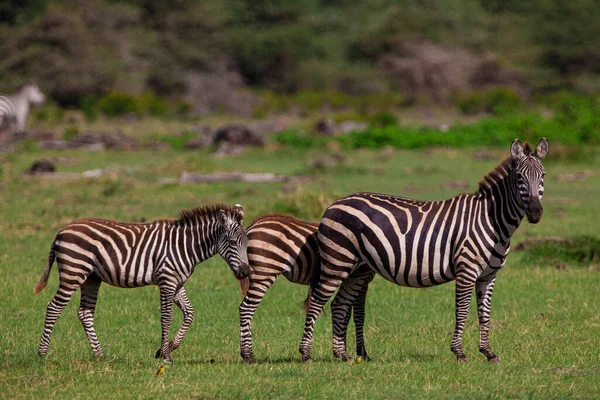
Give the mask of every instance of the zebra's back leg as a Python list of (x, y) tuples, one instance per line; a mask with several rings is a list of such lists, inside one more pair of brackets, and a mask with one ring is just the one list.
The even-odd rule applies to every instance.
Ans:
[(344, 361), (348, 361), (352, 359), (351, 355), (347, 352), (346, 344), (347, 330), (351, 314), (354, 309), (354, 319), (356, 327), (356, 333), (357, 355), (364, 358), (366, 355), (364, 348), (364, 338), (363, 334), (364, 318), (364, 309), (366, 293), (368, 289), (368, 283), (372, 280), (375, 273), (367, 267), (358, 269), (348, 278), (341, 284), (340, 288), (331, 305), (332, 314), (333, 336), (333, 353), (336, 358), (340, 358)]
[(369, 284), (374, 278), (375, 272), (367, 268), (362, 276), (361, 284), (362, 283), (359, 294), (355, 300), (353, 306), (353, 317), (356, 333), (356, 348), (357, 356), (366, 361), (370, 360), (365, 347), (364, 330), (365, 314), (366, 298)]
[(310, 351), (312, 343), (312, 339), (316, 320), (325, 305), (345, 279), (347, 279), (351, 272), (353, 265), (346, 266), (335, 274), (329, 275), (322, 271), (329, 271), (328, 262), (322, 259), (321, 273), (317, 285), (309, 289), (309, 295), (307, 303), (307, 313), (305, 321), (305, 325), (302, 339), (299, 348), (303, 362), (307, 362), (311, 361)]
[(495, 274), (476, 280), (476, 292), (478, 307), (478, 315), (480, 331), (479, 349), (487, 358), (491, 362), (500, 362), (499, 358), (491, 349), (489, 338), (490, 325), (491, 303), (492, 294), (496, 276)]
[(261, 280), (255, 280), (251, 274), (250, 279), (250, 285), (247, 293), (240, 305), (239, 309), (240, 321), (240, 354), (244, 361), (249, 364), (255, 363), (253, 356), (252, 334), (251, 327), (252, 319), (266, 292), (273, 283), (275, 282), (279, 274), (265, 277), (261, 276)]
[[(182, 286), (180, 290), (175, 295), (173, 301), (181, 310), (183, 314), (183, 321), (174, 338), (169, 344), (170, 353), (179, 347), (187, 331), (193, 322), (195, 315), (193, 308), (188, 298), (184, 287)], [(156, 353), (156, 358), (162, 358), (162, 349), (159, 348)]]
[(88, 278), (81, 286), (81, 296), (80, 305), (78, 311), (78, 315), (93, 351), (96, 356), (101, 357), (104, 355), (103, 351), (99, 343), (94, 327), (94, 315), (99, 289), (102, 282), (98, 275), (92, 274)]
[(70, 266), (66, 272), (58, 256), (57, 258), (59, 273), (59, 286), (56, 294), (53, 299), (49, 302), (47, 307), (45, 321), (38, 349), (38, 354), (43, 356), (47, 354), (52, 331), (55, 324), (74, 293), (87, 279), (91, 272), (91, 266), (88, 271), (80, 267)]

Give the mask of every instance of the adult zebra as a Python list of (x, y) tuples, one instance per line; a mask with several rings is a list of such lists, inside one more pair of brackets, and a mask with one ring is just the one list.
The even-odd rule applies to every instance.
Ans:
[(10, 123), (12, 131), (23, 131), (25, 127), (25, 122), (31, 105), (40, 105), (44, 103), (45, 97), (37, 85), (31, 82), (27, 82), (20, 87), (17, 92), (11, 95), (0, 95), (0, 126)]
[[(512, 143), (509, 156), (479, 182), (479, 190), (474, 194), (463, 194), (444, 201), (428, 202), (374, 193), (358, 193), (336, 201), (325, 212), (318, 231), (319, 248), (322, 260), (319, 278), (309, 291), (307, 313), (303, 337), (299, 348), (303, 361), (310, 361), (310, 349), (315, 321), (323, 306), (342, 282), (349, 276), (359, 263), (365, 263), (388, 280), (400, 285), (419, 288), (442, 284), (456, 279), (456, 322), (450, 349), (460, 361), (467, 361), (462, 345), (462, 335), (469, 308), (472, 290), (476, 289), (480, 330), (479, 349), (491, 363), (500, 359), (492, 352), (489, 341), (491, 298), (497, 272), (504, 264), (510, 249), (510, 238), (526, 214), (530, 223), (539, 223), (543, 210), (541, 202), (543, 193), (544, 169), (540, 161), (548, 154), (548, 141), (544, 138), (538, 144), (534, 153), (528, 145), (516, 140)], [(334, 347), (339, 343), (334, 331)]]
[[(78, 314), (95, 356), (102, 356), (103, 352), (94, 329), (94, 314), (100, 283), (105, 282), (116, 287), (131, 288), (155, 284), (160, 288), (162, 334), (161, 347), (157, 352), (157, 358), (162, 356), (167, 363), (171, 361), (170, 353), (178, 348), (194, 317), (194, 312), (183, 286), (199, 263), (218, 253), (227, 263), (238, 280), (246, 277), (250, 273), (247, 256), (247, 236), (242, 226), (243, 210), (241, 206), (215, 205), (180, 211), (179, 220), (159, 220), (149, 223), (129, 223), (100, 219), (82, 219), (69, 223), (58, 232), (52, 244), (47, 265), (39, 282), (35, 287), (36, 295), (46, 286), (51, 268), (56, 258), (59, 272), (59, 287), (57, 293), (47, 306), (46, 318), (37, 354), (43, 355), (47, 353), (53, 326), (75, 291), (81, 287), (81, 299)], [(168, 342), (173, 302), (182, 310), (184, 319), (173, 341)]]
[[(252, 270), (248, 277), (240, 281), (244, 298), (239, 308), (240, 318), (240, 353), (246, 363), (254, 363), (252, 344), (251, 321), (266, 292), (279, 276), (283, 275), (291, 282), (308, 286), (318, 270), (320, 263), (317, 235), (318, 223), (307, 222), (292, 216), (283, 214), (266, 214), (254, 220), (246, 230), (249, 241), (248, 246), (248, 259)], [(356, 270), (342, 285), (332, 304), (332, 319), (340, 322), (334, 323), (334, 327), (348, 325), (348, 320), (353, 310), (356, 331), (356, 340), (357, 354), (368, 360), (365, 347), (363, 330), (365, 301), (369, 283), (376, 274), (366, 266)], [(339, 337), (343, 335), (345, 348), (345, 332), (338, 332)], [(343, 357), (343, 353), (333, 353), (337, 357)]]

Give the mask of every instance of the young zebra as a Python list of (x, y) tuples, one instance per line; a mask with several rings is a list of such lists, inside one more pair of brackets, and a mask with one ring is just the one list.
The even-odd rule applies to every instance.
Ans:
[[(320, 263), (317, 238), (318, 224), (304, 221), (289, 215), (277, 214), (267, 214), (256, 219), (247, 229), (248, 243), (248, 257), (251, 268), (249, 277), (240, 281), (245, 296), (239, 308), (240, 316), (240, 353), (245, 362), (254, 363), (252, 344), (251, 321), (267, 290), (282, 274), (291, 282), (309, 286), (311, 279), (318, 270)], [(343, 324), (345, 318), (350, 316), (353, 308), (357, 340), (357, 353), (364, 358), (369, 358), (365, 349), (363, 332), (365, 299), (369, 283), (373, 278), (375, 273), (367, 267), (356, 270), (342, 285), (332, 305), (332, 320), (343, 319), (338, 324), (334, 323), (334, 327)], [(334, 353), (338, 358), (343, 355)], [(343, 336), (345, 343), (345, 330)]]
[[(533, 154), (529, 146), (516, 140), (511, 145), (509, 157), (503, 161), (479, 183), (479, 190), (474, 194), (463, 194), (444, 201), (428, 202), (374, 193), (358, 193), (336, 201), (326, 211), (319, 227), (318, 238), (321, 257), (320, 277), (309, 291), (307, 313), (303, 337), (299, 348), (303, 361), (309, 361), (315, 320), (324, 305), (339, 285), (349, 276), (359, 263), (365, 263), (389, 281), (404, 286), (422, 288), (456, 280), (456, 323), (450, 349), (460, 361), (467, 361), (462, 345), (462, 335), (469, 308), (472, 291), (476, 289), (480, 332), (479, 349), (491, 363), (500, 359), (492, 352), (489, 341), (491, 298), (497, 272), (504, 264), (510, 249), (510, 238), (526, 215), (530, 223), (539, 223), (543, 210), (541, 202), (543, 193), (544, 169), (540, 161), (548, 154), (548, 141), (544, 138), (538, 144)], [(334, 349), (340, 339), (334, 337)]]
[[(248, 239), (242, 226), (243, 210), (241, 206), (216, 205), (181, 211), (178, 220), (159, 220), (149, 223), (129, 223), (100, 219), (82, 219), (69, 223), (58, 232), (52, 244), (47, 265), (39, 282), (35, 287), (36, 295), (46, 286), (51, 268), (56, 258), (59, 272), (59, 287), (57, 293), (47, 306), (46, 318), (37, 354), (47, 355), (52, 328), (75, 291), (81, 287), (81, 299), (78, 314), (95, 356), (103, 356), (103, 351), (99, 343), (93, 326), (94, 314), (100, 283), (105, 282), (116, 287), (131, 288), (156, 284), (160, 290), (162, 335), (157, 357), (162, 356), (167, 363), (171, 361), (170, 353), (178, 348), (194, 317), (194, 313), (183, 286), (193, 272), (196, 265), (218, 253), (227, 263), (238, 280), (246, 277), (250, 273), (247, 255)], [(173, 302), (183, 311), (184, 320), (172, 342), (168, 342)]]
[(24, 130), (25, 126), (25, 122), (31, 105), (40, 105), (44, 103), (45, 97), (37, 85), (31, 82), (27, 82), (21, 86), (17, 92), (11, 95), (0, 95), (0, 127), (5, 124), (10, 124), (12, 132), (19, 132)]

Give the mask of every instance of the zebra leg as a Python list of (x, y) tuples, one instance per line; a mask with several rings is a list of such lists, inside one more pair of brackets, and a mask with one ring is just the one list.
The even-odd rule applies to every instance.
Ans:
[(469, 275), (467, 271), (457, 272), (456, 287), (456, 309), (455, 313), (456, 323), (452, 339), (451, 350), (457, 357), (457, 361), (464, 362), (468, 361), (462, 346), (462, 339), (465, 323), (469, 312), (470, 302), (476, 278)]
[(162, 330), (161, 339), (161, 347), (164, 363), (171, 363), (169, 340), (169, 336), (170, 326), (172, 322), (172, 309), (176, 288), (166, 283), (160, 285), (161, 318), (161, 326)]
[(364, 276), (362, 283), (362, 287), (353, 305), (353, 316), (356, 332), (356, 347), (357, 357), (361, 357), (363, 360), (368, 361), (370, 360), (365, 347), (364, 330), (366, 298), (369, 284), (373, 279), (375, 275), (374, 271), (368, 270), (369, 274)]
[(270, 286), (274, 283), (278, 276), (275, 275), (259, 281), (250, 280), (250, 286), (247, 294), (244, 298), (239, 308), (240, 322), (240, 354), (244, 361), (249, 364), (255, 363), (253, 356), (252, 339), (251, 325), (252, 319), (266, 292)]
[(334, 357), (339, 358), (343, 361), (349, 361), (353, 358), (348, 352), (347, 354), (346, 343), (347, 329), (352, 311), (352, 305), (354, 298), (354, 294), (347, 283), (352, 278), (349, 278), (343, 282), (337, 294), (331, 304), (333, 332), (333, 353)]
[(347, 353), (346, 346), (346, 342), (347, 330), (350, 317), (354, 309), (354, 319), (356, 328), (357, 354), (360, 358), (367, 355), (364, 349), (364, 338), (363, 334), (365, 297), (368, 289), (368, 284), (373, 278), (375, 273), (367, 267), (355, 271), (352, 275), (343, 282), (331, 305), (333, 329), (333, 340), (334, 356), (340, 358), (344, 361), (349, 361), (352, 357)]
[(82, 270), (81, 275), (68, 275), (68, 276), (61, 271), (61, 266), (59, 261), (59, 287), (55, 296), (49, 303), (47, 307), (44, 328), (41, 337), (38, 349), (38, 355), (45, 356), (48, 351), (49, 343), (54, 325), (58, 319), (74, 293), (86, 280), (91, 272), (91, 271)]
[(492, 352), (489, 340), (491, 306), (491, 300), (493, 289), (495, 283), (496, 275), (493, 274), (476, 281), (476, 291), (478, 307), (478, 314), (480, 333), (479, 348), (480, 352), (484, 354), (490, 362), (498, 362), (500, 361), (498, 356)]
[(322, 257), (321, 275), (316, 287), (309, 289), (309, 295), (307, 303), (307, 313), (305, 321), (305, 325), (302, 339), (299, 348), (303, 362), (307, 362), (311, 361), (310, 352), (316, 319), (329, 299), (346, 278), (350, 275), (353, 265), (347, 265), (340, 270), (339, 265), (335, 266), (337, 270), (336, 275), (327, 275), (322, 271), (331, 271), (330, 264)]
[(102, 357), (104, 354), (97, 337), (94, 327), (94, 315), (99, 289), (102, 282), (98, 276), (91, 274), (81, 287), (81, 296), (80, 305), (78, 311), (78, 315), (93, 351), (97, 357)]
[[(194, 320), (194, 311), (184, 288), (183, 285), (180, 290), (175, 295), (173, 302), (179, 307), (183, 314), (183, 321), (174, 338), (169, 344), (170, 353), (171, 352), (175, 351), (180, 345), (187, 331), (193, 322)], [(160, 358), (163, 356), (162, 349), (158, 349), (155, 356), (156, 358)]]

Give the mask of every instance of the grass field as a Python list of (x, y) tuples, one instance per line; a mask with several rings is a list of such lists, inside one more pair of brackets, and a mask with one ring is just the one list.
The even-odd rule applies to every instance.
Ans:
[[(318, 318), (311, 364), (302, 364), (297, 350), (305, 319), (300, 306), (307, 289), (281, 280), (270, 289), (253, 322), (256, 365), (244, 365), (239, 355), (238, 308), (241, 298), (238, 284), (224, 262), (216, 256), (198, 267), (186, 287), (197, 317), (163, 377), (154, 376), (161, 361), (153, 359), (160, 340), (159, 295), (156, 287), (127, 290), (102, 285), (96, 316), (96, 329), (106, 354), (105, 359), (94, 359), (76, 314), (79, 295), (75, 296), (56, 325), (46, 360), (36, 355), (46, 307), (58, 285), (56, 266), (52, 271), (47, 289), (35, 297), (32, 289), (42, 273), (53, 237), (61, 226), (76, 218), (90, 216), (135, 221), (177, 216), (179, 209), (218, 202), (240, 203), (245, 207), (246, 224), (262, 213), (278, 211), (317, 221), (326, 206), (339, 196), (358, 191), (378, 191), (433, 201), (476, 190), (477, 182), (508, 153), (509, 143), (503, 149), (433, 149), (421, 151), (359, 150), (348, 153), (347, 164), (320, 171), (307, 167), (307, 162), (331, 153), (330, 149), (249, 151), (234, 157), (217, 159), (207, 153), (170, 150), (129, 152), (41, 151), (32, 149), (0, 154), (0, 398), (481, 398), (599, 398), (600, 380), (600, 268), (597, 257), (592, 263), (569, 260), (558, 269), (554, 263), (525, 262), (525, 252), (512, 252), (497, 281), (493, 301), (491, 341), (502, 362), (490, 365), (477, 350), (478, 330), (474, 305), (465, 332), (465, 350), (471, 362), (458, 364), (449, 349), (454, 320), (454, 284), (419, 290), (397, 287), (377, 277), (370, 287), (366, 310), (366, 345), (372, 361), (357, 365), (338, 361), (332, 357), (330, 312)], [(598, 150), (585, 160), (554, 162), (552, 137), (546, 165), (545, 214), (538, 226), (524, 222), (514, 236), (514, 245), (528, 238), (543, 236), (574, 237), (584, 235), (600, 238), (600, 158)], [(183, 171), (211, 172), (236, 170), (310, 176), (310, 183), (237, 183), (184, 185), (164, 182), (163, 178), (176, 178)], [(38, 158), (52, 158), (63, 173), (107, 168), (109, 173), (100, 177), (60, 180), (22, 175), (29, 165)], [(563, 175), (582, 173), (583, 180), (573, 180)], [(353, 333), (349, 334), (349, 349), (354, 352)], [(174, 326), (182, 320), (176, 311)]]

